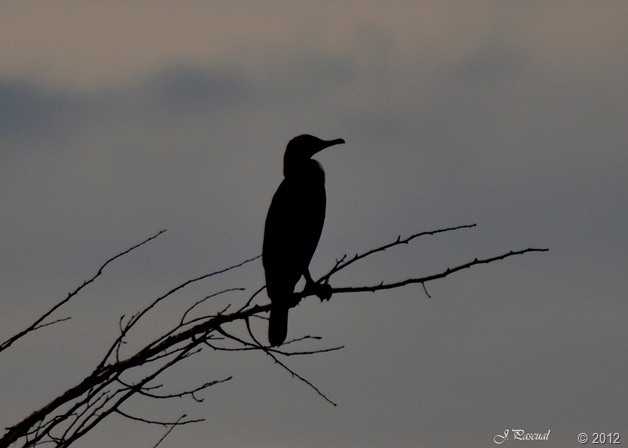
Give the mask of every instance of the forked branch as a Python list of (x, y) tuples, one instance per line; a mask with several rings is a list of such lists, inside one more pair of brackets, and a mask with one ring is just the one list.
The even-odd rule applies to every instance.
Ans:
[[(337, 350), (343, 347), (324, 348), (311, 350), (294, 350), (290, 348), (312, 337), (305, 337), (293, 340), (278, 349), (269, 347), (258, 341), (249, 324), (252, 317), (264, 318), (271, 305), (254, 303), (263, 288), (258, 288), (250, 296), (241, 298), (241, 305), (231, 310), (231, 304), (212, 314), (201, 314), (200, 307), (216, 296), (228, 293), (241, 293), (245, 288), (229, 288), (207, 295), (182, 311), (180, 321), (133, 354), (123, 357), (120, 352), (122, 345), (142, 319), (146, 319), (152, 310), (187, 286), (240, 267), (260, 257), (256, 256), (230, 267), (183, 282), (157, 298), (138, 313), (120, 321), (120, 334), (108, 348), (93, 372), (76, 385), (10, 428), (0, 440), (0, 448), (16, 444), (26, 447), (46, 443), (61, 447), (69, 446), (88, 432), (108, 416), (114, 413), (136, 421), (160, 425), (169, 428), (157, 445), (176, 427), (197, 421), (186, 417), (163, 422), (132, 415), (121, 408), (124, 403), (136, 395), (162, 400), (185, 397), (201, 403), (200, 393), (213, 386), (231, 379), (209, 381), (185, 391), (173, 393), (155, 393), (163, 385), (153, 383), (163, 372), (206, 348), (215, 352), (226, 351), (261, 351), (294, 377), (303, 382), (330, 403), (335, 404), (310, 381), (290, 368), (280, 357), (317, 354)], [(487, 264), (532, 252), (543, 252), (549, 249), (529, 248), (486, 258), (478, 258), (446, 269), (434, 274), (410, 278), (388, 283), (381, 282), (374, 285), (356, 285), (331, 287), (331, 294), (369, 292), (399, 288), (420, 283), (425, 288), (426, 283), (481, 264)], [(343, 257), (317, 281), (326, 284), (338, 272), (375, 254), (396, 246), (408, 244), (420, 237), (474, 227), (474, 224), (416, 233), (406, 238), (400, 238), (347, 259)], [(61, 320), (45, 321), (56, 311), (102, 274), (104, 268), (115, 260), (161, 235), (163, 230), (106, 261), (92, 278), (85, 282), (28, 327), (0, 345), (1, 352), (26, 334)], [(310, 290), (295, 294), (295, 304), (314, 293)], [(241, 335), (234, 335), (233, 323), (241, 323)]]

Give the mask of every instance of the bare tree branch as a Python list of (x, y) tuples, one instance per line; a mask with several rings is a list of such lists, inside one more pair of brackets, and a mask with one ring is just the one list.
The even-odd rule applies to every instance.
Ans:
[(481, 264), (487, 264), (513, 256), (520, 255), (531, 252), (545, 252), (550, 249), (531, 248), (517, 251), (511, 251), (505, 254), (483, 259), (476, 258), (472, 261), (462, 264), (452, 268), (448, 268), (440, 273), (418, 278), (413, 278), (391, 283), (380, 282), (379, 284), (371, 286), (347, 287), (332, 288), (332, 293), (345, 293), (368, 292), (373, 292), (381, 290), (400, 288), (412, 284), (424, 284), (430, 281), (446, 277), (456, 272)]
[(178, 423), (186, 417), (186, 415), (184, 415), (178, 419), (174, 424), (170, 425), (168, 430), (158, 441), (152, 448), (157, 448), (170, 434), (174, 428), (180, 426), (180, 423)]
[(439, 229), (431, 231), (424, 231), (413, 234), (401, 240), (401, 236), (398, 236), (396, 240), (365, 252), (361, 254), (354, 255), (351, 259), (346, 261), (346, 254), (338, 260), (336, 262), (335, 266), (326, 274), (322, 276), (319, 282), (326, 283), (332, 275), (354, 263), (376, 253), (384, 251), (393, 247), (410, 243), (413, 240), (422, 236), (428, 236), (462, 229), (466, 229), (476, 227), (477, 224), (472, 224), (468, 225), (462, 225), (443, 229)]
[(180, 418), (173, 422), (166, 422), (147, 419), (131, 415), (122, 411), (119, 408), (112, 411), (128, 419), (149, 424), (151, 424), (169, 427), (170, 426), (182, 425), (204, 421), (203, 419), (198, 419), (182, 420), (188, 416), (183, 414)]
[[(228, 305), (214, 314), (200, 314), (200, 305), (221, 294), (244, 291), (244, 288), (229, 288), (208, 295), (183, 310), (179, 322), (137, 351), (125, 357), (121, 352), (121, 347), (138, 323), (162, 302), (191, 284), (238, 268), (260, 257), (256, 256), (234, 265), (184, 282), (158, 297), (146, 307), (128, 318), (122, 317), (119, 322), (120, 334), (108, 348), (93, 372), (77, 384), (8, 429), (0, 441), (0, 448), (5, 448), (18, 443), (25, 447), (51, 442), (58, 447), (67, 447), (90, 431), (108, 416), (114, 413), (133, 420), (165, 426), (168, 430), (155, 446), (159, 445), (175, 427), (201, 420), (182, 417), (168, 422), (158, 421), (130, 415), (119, 407), (131, 398), (139, 395), (154, 399), (189, 398), (197, 402), (204, 400), (198, 395), (213, 386), (230, 380), (232, 377), (211, 381), (185, 391), (155, 393), (164, 386), (153, 382), (166, 370), (207, 348), (216, 351), (258, 351), (267, 355), (278, 365), (292, 376), (305, 384), (332, 405), (337, 405), (311, 382), (280, 360), (280, 356), (312, 355), (338, 350), (343, 347), (336, 347), (307, 350), (286, 350), (305, 341), (320, 338), (307, 336), (289, 341), (279, 349), (266, 346), (258, 341), (250, 326), (250, 318), (263, 318), (270, 310), (271, 304), (255, 304), (254, 300), (265, 287), (260, 287), (247, 298), (242, 299), (244, 304), (239, 307)], [(448, 268), (435, 274), (367, 286), (337, 286), (330, 289), (332, 293), (373, 292), (404, 287), (413, 284), (422, 284), (428, 298), (426, 283), (481, 264), (487, 264), (532, 252), (544, 252), (548, 249), (528, 248), (486, 258), (480, 258)], [(358, 254), (349, 259), (342, 257), (318, 282), (327, 284), (334, 274), (374, 254), (401, 245), (408, 244), (418, 237), (473, 227), (474, 224), (416, 233)], [(108, 260), (101, 267), (97, 273), (33, 324), (0, 346), (4, 349), (29, 332), (61, 320), (45, 323), (44, 320), (73, 297), (84, 287), (95, 280), (109, 263), (161, 235), (162, 231)], [(293, 306), (314, 293), (311, 289), (294, 294)], [(230, 330), (241, 328), (245, 336), (237, 336)], [(239, 323), (241, 327), (231, 328), (234, 323)]]
[(105, 267), (117, 259), (125, 255), (155, 239), (167, 231), (166, 229), (162, 230), (138, 244), (114, 256), (106, 261), (91, 278), (85, 281), (73, 291), (69, 292), (67, 297), (56, 304), (28, 327), (0, 344), (0, 352), (1, 352), (9, 347), (15, 342), (27, 334), (31, 332), (50, 325), (70, 319), (69, 317), (58, 319), (54, 321), (46, 323), (42, 322), (61, 307), (67, 303), (83, 289), (97, 279), (103, 272)]

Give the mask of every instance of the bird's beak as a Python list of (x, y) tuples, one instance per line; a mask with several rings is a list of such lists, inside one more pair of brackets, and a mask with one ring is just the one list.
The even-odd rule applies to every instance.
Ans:
[(345, 144), (345, 140), (343, 139), (337, 139), (333, 140), (329, 140), (327, 141), (323, 140), (321, 141), (321, 145), (316, 152), (319, 152), (331, 146), (337, 145), (340, 144)]

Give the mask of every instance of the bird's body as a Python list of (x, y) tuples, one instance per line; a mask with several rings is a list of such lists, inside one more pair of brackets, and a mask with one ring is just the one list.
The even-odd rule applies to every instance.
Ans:
[(309, 271), (309, 265), (320, 238), (324, 222), (326, 205), (325, 175), (321, 165), (310, 157), (326, 147), (345, 142), (342, 140), (324, 141), (309, 135), (295, 137), (288, 145), (284, 158), (284, 179), (273, 197), (266, 219), (262, 259), (265, 271), (267, 292), (272, 304), (272, 308), (269, 323), (269, 341), (272, 346), (280, 345), (285, 340), (287, 332), (288, 310), (294, 305), (293, 296), (295, 286), (303, 275), (307, 283), (313, 283)]

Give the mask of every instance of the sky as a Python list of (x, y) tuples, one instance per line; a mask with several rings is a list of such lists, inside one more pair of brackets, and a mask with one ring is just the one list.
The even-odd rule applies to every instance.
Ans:
[[(332, 278), (332, 286), (358, 286), (432, 274), (471, 260), (531, 247), (551, 249), (477, 267), (426, 285), (430, 299), (419, 285), (378, 293), (336, 295), (328, 304), (309, 299), (290, 312), (289, 337), (322, 336), (319, 347), (345, 346), (339, 351), (285, 361), (339, 405), (333, 407), (262, 354), (203, 352), (163, 377), (164, 387), (175, 392), (232, 374), (233, 380), (204, 391), (203, 403), (132, 401), (124, 410), (139, 416), (172, 419), (184, 414), (207, 421), (174, 430), (161, 446), (441, 447), (493, 446), (494, 436), (515, 429), (549, 434), (551, 447), (573, 447), (580, 432), (628, 432), (627, 340), (628, 190), (628, 87), (628, 3), (620, 1), (264, 2), (2, 2), (0, 6), (0, 283), (3, 287), (0, 341), (16, 333), (92, 275), (105, 260), (165, 228), (167, 233), (117, 262), (58, 315), (73, 318), (30, 335), (0, 354), (0, 423), (7, 428), (87, 376), (117, 334), (119, 317), (137, 312), (162, 293), (188, 279), (238, 263), (261, 252), (265, 214), (282, 176), (282, 157), (287, 141), (303, 132), (347, 142), (316, 155), (326, 171), (328, 201), (325, 228), (310, 268), (316, 279), (345, 254), (352, 255), (416, 232), (469, 224), (477, 227), (422, 239), (378, 255)], [(226, 287), (248, 288), (221, 300), (241, 303), (264, 282), (260, 261), (190, 289), (154, 312), (129, 347), (165, 327), (198, 298)], [(163, 430), (113, 416), (76, 445), (85, 448), (154, 446)]]

